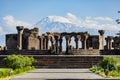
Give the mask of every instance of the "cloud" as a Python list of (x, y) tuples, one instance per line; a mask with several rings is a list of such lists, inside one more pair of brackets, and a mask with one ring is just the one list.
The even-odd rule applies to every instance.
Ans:
[(93, 19), (101, 21), (111, 21), (109, 22), (113, 21), (113, 19), (108, 17), (96, 17)]
[(12, 32), (16, 32), (16, 26), (23, 26), (29, 28), (31, 28), (32, 25), (26, 22), (19, 20), (15, 19), (13, 16), (10, 15), (6, 15), (8, 16), (3, 17), (2, 21), (0, 23), (0, 33), (7, 33)]
[(23, 26), (30, 28), (31, 26), (32, 25), (26, 22), (15, 19), (14, 18), (13, 16), (9, 15), (4, 17), (3, 16), (3, 21), (6, 26), (12, 28), (13, 27), (20, 26), (18, 25)]
[(4, 32), (1, 26), (0, 27), (0, 35), (3, 35), (4, 33)]
[(76, 17), (78, 16), (76, 16), (71, 13), (67, 13), (67, 14), (66, 18), (71, 22), (69, 23), (75, 24), (75, 25), (80, 27), (82, 23), (82, 20), (78, 18)]
[(77, 25), (74, 27), (78, 27), (78, 30), (80, 26), (80, 28), (83, 27), (89, 29), (98, 29), (109, 30), (113, 30), (111, 31), (118, 30), (116, 31), (120, 30), (120, 26), (116, 24), (112, 18), (108, 17), (89, 17), (91, 16), (84, 18), (86, 19), (83, 19), (79, 18), (71, 13), (68, 13), (66, 18), (71, 22), (71, 23)]
[(3, 20), (5, 24), (9, 27), (13, 26), (15, 24), (14, 21), (15, 23), (13, 16), (9, 16), (11, 15), (3, 17)]

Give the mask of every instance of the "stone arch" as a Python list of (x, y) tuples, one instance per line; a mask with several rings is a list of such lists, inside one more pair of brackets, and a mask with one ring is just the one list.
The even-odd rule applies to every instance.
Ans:
[(65, 36), (62, 36), (62, 51), (66, 51), (66, 41)]
[(70, 43), (71, 49), (75, 49), (76, 48), (75, 37), (73, 35), (71, 38), (71, 42)]
[(55, 40), (53, 35), (50, 35), (49, 38), (49, 45), (51, 50), (55, 49), (54, 48)]

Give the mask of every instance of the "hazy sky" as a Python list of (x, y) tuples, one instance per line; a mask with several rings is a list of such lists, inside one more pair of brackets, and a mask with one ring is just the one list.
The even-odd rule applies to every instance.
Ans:
[[(3, 38), (4, 34), (12, 32), (15, 33), (15, 26), (21, 24), (25, 25), (30, 26), (34, 24), (40, 20), (41, 19), (47, 16), (55, 16), (53, 15), (60, 16), (65, 16), (69, 13), (75, 16), (79, 19), (83, 19), (84, 21), (89, 18), (92, 22), (94, 18), (94, 24), (95, 20), (98, 20), (107, 21), (107, 23), (105, 24), (112, 26), (112, 28), (110, 27), (111, 29), (114, 29), (115, 26), (115, 31), (120, 30), (120, 26), (117, 24), (116, 24), (115, 20), (118, 18), (120, 18), (120, 14), (116, 13), (120, 10), (120, 0), (0, 0), (0, 35), (1, 33), (0, 38), (1, 40), (0, 45), (3, 45), (3, 43), (5, 39)], [(102, 24), (104, 22), (99, 22), (99, 24)], [(95, 25), (94, 27), (96, 27)]]

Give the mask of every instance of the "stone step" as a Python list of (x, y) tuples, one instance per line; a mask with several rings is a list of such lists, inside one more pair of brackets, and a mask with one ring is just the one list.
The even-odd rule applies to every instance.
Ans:
[[(97, 65), (98, 66), (103, 59), (103, 56), (81, 56), (67, 55), (61, 55), (63, 56), (57, 55), (45, 55), (47, 56), (43, 55), (45, 56), (41, 55), (25, 55), (28, 56), (33, 56), (36, 60), (36, 62), (34, 64), (35, 67), (40, 68), (89, 68), (95, 65)], [(3, 63), (2, 59), (7, 55), (2, 55), (4, 56), (0, 56), (0, 67), (3, 67), (4, 66)]]

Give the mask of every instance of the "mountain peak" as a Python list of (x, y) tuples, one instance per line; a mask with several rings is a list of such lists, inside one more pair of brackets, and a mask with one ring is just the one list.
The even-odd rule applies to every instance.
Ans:
[(51, 22), (56, 22), (67, 23), (71, 23), (67, 18), (59, 16), (48, 16), (47, 19)]

